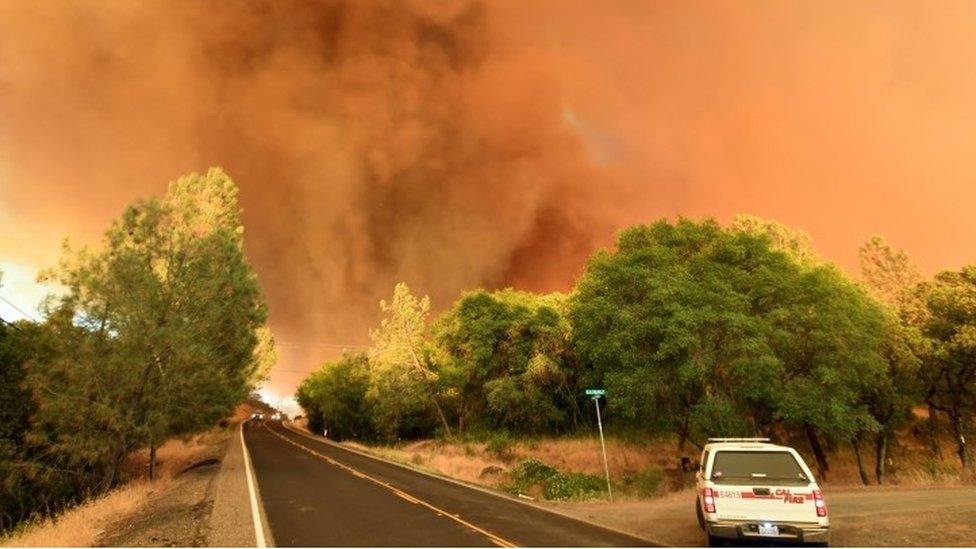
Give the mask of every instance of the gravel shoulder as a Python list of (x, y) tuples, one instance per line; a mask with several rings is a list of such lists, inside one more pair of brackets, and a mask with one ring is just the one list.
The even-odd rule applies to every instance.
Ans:
[[(831, 544), (838, 546), (972, 546), (976, 538), (976, 486), (920, 488), (890, 487), (825, 490), (831, 519)], [(694, 492), (684, 491), (653, 500), (614, 503), (544, 503), (564, 513), (638, 535), (652, 538), (669, 545), (688, 546), (703, 546), (705, 541), (694, 515)]]
[(163, 491), (152, 495), (135, 513), (115, 521), (95, 543), (99, 546), (148, 547), (207, 546), (209, 533), (208, 519), (212, 509), (213, 484), (219, 464), (212, 464), (195, 468), (181, 475)]
[(148, 547), (199, 546), (255, 546), (255, 537), (246, 482), (246, 472), (238, 429), (230, 429), (187, 469), (175, 476), (165, 488), (154, 493), (135, 511), (112, 522), (95, 543), (99, 546)]

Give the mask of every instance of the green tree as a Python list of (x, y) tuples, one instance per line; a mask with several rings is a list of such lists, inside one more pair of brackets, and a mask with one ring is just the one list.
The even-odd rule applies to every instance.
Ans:
[(591, 259), (572, 299), (570, 314), (578, 353), (609, 390), (609, 411), (634, 424), (677, 433), (680, 443), (711, 435), (742, 435), (759, 431), (770, 433), (777, 423), (800, 430), (809, 440), (823, 472), (829, 468), (820, 438), (848, 441), (853, 432), (872, 420), (859, 400), (861, 389), (881, 376), (880, 339), (881, 312), (861, 290), (830, 265), (799, 261), (792, 251), (781, 251), (765, 231), (724, 229), (712, 220), (696, 223), (683, 218), (673, 225), (663, 221), (647, 226), (632, 227), (621, 234), (616, 252), (600, 252)]
[(774, 220), (769, 220), (747, 214), (737, 214), (733, 219), (728, 228), (733, 231), (768, 237), (772, 249), (786, 253), (800, 263), (806, 265), (814, 265), (822, 261), (808, 233), (802, 230), (784, 225)]
[[(253, 271), (246, 262), (236, 184), (220, 169), (212, 169), (204, 175), (192, 174), (171, 183), (165, 197), (136, 202), (107, 231), (100, 250), (67, 251), (60, 266), (45, 276), (67, 289), (48, 320), (67, 345), (38, 381), (49, 396), (41, 408), (43, 421), (52, 427), (54, 448), (76, 448), (81, 456), (103, 457), (101, 487), (106, 489), (115, 484), (121, 461), (130, 450), (148, 444), (153, 455), (156, 446), (169, 436), (191, 433), (212, 425), (246, 397), (267, 361), (269, 338), (258, 348), (267, 312)], [(101, 434), (88, 443), (81, 439), (94, 430)], [(88, 417), (76, 418), (80, 405)]]
[(347, 354), (337, 361), (328, 362), (303, 381), (296, 394), (299, 405), (305, 410), (309, 421), (309, 429), (318, 433), (327, 427), (331, 437), (340, 440), (351, 438), (360, 439), (372, 439), (375, 435), (373, 421), (372, 403), (367, 396), (370, 384), (370, 373), (367, 356), (363, 354), (351, 355)]
[(922, 280), (920, 272), (905, 250), (894, 250), (882, 236), (874, 236), (859, 249), (859, 258), (862, 278), (875, 297), (898, 311), (913, 297), (912, 291)]
[(972, 436), (973, 419), (976, 414), (976, 266), (966, 266), (957, 272), (941, 272), (931, 281), (918, 285), (917, 294), (925, 305), (925, 313), (921, 320), (921, 331), (931, 340), (931, 350), (924, 359), (922, 374), (926, 392), (926, 402), (933, 408), (948, 416), (952, 430), (957, 442), (957, 453), (964, 468), (972, 469), (972, 458), (967, 439)]
[(806, 434), (823, 477), (829, 468), (821, 437), (833, 442), (848, 442), (860, 432), (877, 432), (879, 426), (865, 402), (865, 395), (883, 381), (887, 371), (883, 353), (886, 340), (884, 311), (861, 287), (831, 265), (822, 265), (801, 271), (790, 283), (790, 290), (770, 318), (775, 328), (773, 344), (776, 354), (786, 366), (783, 376), (776, 382), (782, 386), (779, 415), (785, 423), (800, 428)]
[(771, 420), (776, 396), (767, 380), (781, 375), (783, 366), (765, 340), (767, 328), (753, 312), (754, 303), (742, 292), (752, 277), (769, 278), (769, 272), (792, 268), (787, 256), (771, 252), (765, 238), (747, 233), (728, 233), (711, 220), (699, 224), (682, 218), (675, 226), (662, 221), (649, 226), (632, 227), (620, 234), (616, 252), (598, 252), (590, 261), (572, 299), (570, 311), (574, 337), (580, 357), (592, 368), (591, 383), (604, 383), (609, 391), (608, 412), (626, 421), (655, 431), (670, 430), (679, 436), (679, 445), (702, 436), (746, 434), (757, 427), (747, 420), (744, 404), (753, 402), (760, 424)]
[[(885, 314), (883, 354), (888, 371), (877, 383), (867, 388), (864, 394), (865, 401), (878, 426), (875, 436), (875, 479), (880, 484), (884, 484), (887, 458), (887, 447), (896, 430), (910, 418), (912, 405), (921, 400), (920, 357), (927, 348), (925, 340), (916, 327), (908, 323), (907, 319), (915, 317), (920, 306), (914, 291), (923, 278), (905, 250), (894, 250), (881, 236), (874, 236), (860, 248), (859, 253), (862, 280), (871, 295), (884, 306)], [(860, 462), (858, 434), (853, 441)], [(936, 429), (932, 429), (933, 447), (937, 449)], [(935, 411), (930, 408), (930, 417), (934, 427)], [(867, 483), (862, 467), (862, 480)]]
[(580, 415), (577, 390), (578, 369), (571, 343), (571, 329), (564, 312), (566, 297), (558, 293), (543, 296), (507, 289), (495, 292), (477, 291), (466, 294), (433, 324), (433, 337), (437, 345), (442, 385), (453, 398), (458, 420), (458, 430), (473, 424), (523, 432), (555, 432), (577, 424)]
[[(35, 405), (26, 384), (26, 363), (28, 359), (27, 331), (35, 328), (28, 322), (12, 323), (2, 319), (0, 323), (0, 532), (4, 532), (27, 514), (31, 497), (21, 470), (26, 435), (30, 426), (29, 418)], [(0, 271), (0, 283), (2, 283), (2, 271)]]
[[(427, 326), (430, 304), (428, 296), (418, 299), (413, 296), (405, 283), (398, 283), (394, 290), (393, 300), (388, 303), (384, 300), (380, 303), (381, 311), (387, 315), (376, 330), (370, 330), (370, 337), (373, 343), (368, 355), (372, 376), (372, 396), (376, 398), (378, 410), (388, 426), (399, 425), (404, 417), (416, 414), (419, 410), (415, 405), (419, 402), (428, 402), (435, 412), (442, 428), (449, 437), (452, 433), (450, 425), (438, 399), (437, 375), (426, 344)], [(386, 433), (394, 432), (397, 428), (386, 428)]]

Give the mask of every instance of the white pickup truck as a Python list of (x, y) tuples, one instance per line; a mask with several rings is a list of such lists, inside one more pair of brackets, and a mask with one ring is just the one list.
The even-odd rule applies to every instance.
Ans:
[(792, 448), (771, 444), (765, 439), (710, 439), (704, 448), (697, 477), (697, 494), (696, 510), (699, 523), (707, 535), (709, 545), (720, 545), (728, 540), (785, 541), (824, 546), (829, 544), (829, 520), (822, 492), (801, 456)]

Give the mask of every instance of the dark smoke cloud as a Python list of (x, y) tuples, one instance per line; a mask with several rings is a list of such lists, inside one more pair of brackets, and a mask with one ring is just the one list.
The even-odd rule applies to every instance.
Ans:
[(583, 259), (622, 226), (667, 215), (714, 215), (723, 221), (739, 211), (770, 217), (808, 230), (824, 255), (853, 268), (858, 245), (877, 232), (913, 254), (927, 273), (973, 260), (976, 143), (975, 3), (966, 0), (849, 2), (815, 0), (728, 2), (689, 0), (595, 2), (591, 0), (251, 1), (7, 0), (0, 7), (0, 259), (38, 266), (52, 263), (62, 234), (90, 240), (134, 198), (163, 191), (166, 180), (213, 165), (224, 166), (241, 185), (249, 251), (271, 305), (272, 324), (285, 352), (273, 384), (290, 389), (303, 371), (334, 350), (321, 343), (365, 344), (366, 329), (376, 320), (377, 301), (402, 279), (443, 308), (463, 289), (511, 284), (534, 290), (565, 289), (578, 276)]
[(375, 321), (378, 300), (403, 279), (444, 307), (464, 289), (515, 283), (541, 289), (564, 288), (584, 258), (612, 229), (583, 205), (618, 182), (588, 157), (544, 64), (534, 57), (508, 58), (491, 25), (487, 7), (479, 2), (315, 2), (279, 0), (207, 3), (29, 3), (4, 6), (1, 23), (3, 151), (11, 157), (12, 208), (38, 217), (77, 216), (91, 235), (133, 197), (161, 191), (166, 179), (213, 164), (223, 165), (241, 185), (250, 257), (258, 267), (288, 368), (305, 368), (329, 350), (321, 342), (363, 344), (367, 327)]

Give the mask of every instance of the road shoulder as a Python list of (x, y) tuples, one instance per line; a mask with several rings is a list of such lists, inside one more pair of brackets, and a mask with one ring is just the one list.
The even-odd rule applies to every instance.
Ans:
[(208, 546), (212, 531), (210, 525), (216, 482), (230, 435), (229, 430), (220, 430), (209, 435), (206, 442), (196, 447), (191, 456), (187, 456), (168, 480), (160, 484), (160, 489), (150, 492), (134, 512), (124, 514), (113, 521), (96, 540), (95, 546), (137, 546), (141, 547), (178, 546)]
[[(219, 547), (254, 547), (256, 543), (255, 523), (250, 506), (250, 496), (247, 479), (248, 472), (245, 464), (244, 449), (239, 431), (228, 443), (220, 469), (217, 475), (214, 492), (213, 509), (210, 519), (210, 529), (212, 533), (207, 545)], [(254, 489), (258, 491), (257, 498), (260, 523), (263, 528), (265, 546), (274, 547), (274, 541), (261, 502), (259, 487), (255, 481)]]

